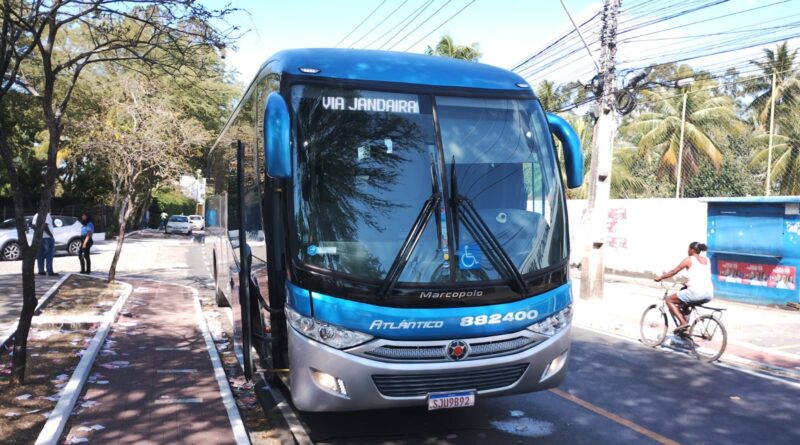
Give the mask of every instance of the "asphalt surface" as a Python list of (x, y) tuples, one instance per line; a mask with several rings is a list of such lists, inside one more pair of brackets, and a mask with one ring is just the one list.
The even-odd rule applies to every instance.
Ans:
[[(724, 367), (702, 363), (686, 355), (650, 349), (636, 343), (575, 327), (573, 331), (573, 343), (567, 379), (559, 390), (496, 398), (479, 398), (474, 408), (429, 412), (424, 408), (338, 413), (296, 413), (313, 442), (345, 444), (552, 444), (640, 444), (645, 443), (680, 444), (800, 444), (800, 387)], [(158, 254), (152, 255), (152, 247), (139, 251), (135, 246), (122, 255), (133, 267), (120, 269), (126, 276), (176, 280), (199, 287), (209, 276), (196, 250), (201, 239), (164, 237), (158, 240)], [(269, 405), (266, 411), (275, 412)]]
[(800, 406), (800, 389), (732, 369), (701, 363), (688, 356), (649, 349), (627, 341), (577, 328), (573, 330), (574, 340), (567, 378), (560, 390), (506, 397), (479, 399), (474, 408), (428, 412), (424, 408), (367, 412), (323, 414), (301, 413), (300, 417), (315, 443), (368, 443), (405, 444), (422, 443), (455, 444), (483, 443), (502, 444), (532, 443), (541, 444), (612, 444), (671, 443), (714, 444), (726, 443), (749, 444), (800, 444)]
[[(640, 444), (645, 443), (680, 444), (800, 444), (800, 387), (732, 369), (700, 362), (687, 355), (650, 349), (634, 342), (575, 327), (567, 380), (558, 390), (504, 397), (478, 399), (474, 408), (428, 412), (425, 407), (405, 409), (338, 413), (295, 413), (314, 443), (359, 444), (565, 444)], [(187, 276), (204, 277), (199, 255), (192, 254), (196, 244), (187, 247)], [(283, 389), (284, 396), (290, 401), (290, 395)]]

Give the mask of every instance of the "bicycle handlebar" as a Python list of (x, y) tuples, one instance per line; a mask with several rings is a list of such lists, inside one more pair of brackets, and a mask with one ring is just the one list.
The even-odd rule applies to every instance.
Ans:
[(685, 283), (683, 283), (676, 281), (669, 281), (663, 280), (659, 282), (661, 288), (667, 290), (672, 290), (681, 287)]

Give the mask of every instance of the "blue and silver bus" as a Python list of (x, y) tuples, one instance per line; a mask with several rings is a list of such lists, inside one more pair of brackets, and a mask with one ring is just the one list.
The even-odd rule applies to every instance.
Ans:
[[(569, 352), (572, 297), (568, 270), (569, 242), (564, 188), (582, 183), (583, 162), (578, 138), (564, 119), (545, 113), (529, 85), (518, 75), (493, 66), (424, 55), (360, 50), (308, 49), (279, 52), (263, 64), (209, 155), (206, 247), (213, 264), (218, 303), (232, 306), (235, 343), (248, 376), (259, 366), (282, 377), (298, 410), (341, 411), (421, 405), (430, 409), (470, 406), (482, 397), (545, 390), (563, 381)], [(562, 143), (564, 164), (560, 167), (553, 134)]]

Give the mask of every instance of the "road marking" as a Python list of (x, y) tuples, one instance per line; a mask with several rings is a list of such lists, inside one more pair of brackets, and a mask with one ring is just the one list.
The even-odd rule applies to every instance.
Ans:
[(158, 351), (188, 351), (191, 349), (188, 347), (156, 347), (155, 350)]
[[(792, 349), (796, 348), (800, 349), (800, 344), (792, 344), (794, 345), (789, 345), (777, 346), (772, 349)], [(797, 355), (799, 354), (795, 354), (793, 355)]]
[(203, 398), (180, 398), (178, 399), (157, 399), (154, 404), (182, 404), (199, 403), (203, 403)]
[(194, 373), (198, 372), (197, 369), (160, 369), (156, 371), (156, 372), (160, 374), (164, 374), (183, 373)]
[(548, 391), (604, 417), (621, 425), (639, 433), (655, 441), (665, 445), (679, 445), (679, 443), (663, 436), (653, 431), (639, 425), (631, 421), (588, 402), (562, 390), (555, 388)]

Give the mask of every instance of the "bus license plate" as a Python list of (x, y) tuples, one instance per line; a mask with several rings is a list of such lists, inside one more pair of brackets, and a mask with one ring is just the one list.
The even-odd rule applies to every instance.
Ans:
[(463, 391), (461, 392), (439, 393), (432, 393), (428, 395), (428, 409), (431, 410), (466, 407), (470, 407), (475, 405), (475, 395), (473, 391)]

